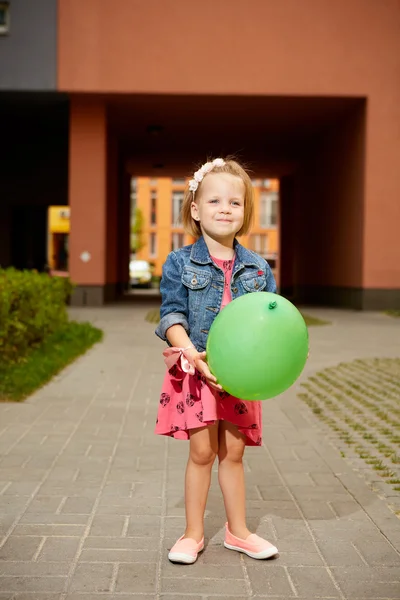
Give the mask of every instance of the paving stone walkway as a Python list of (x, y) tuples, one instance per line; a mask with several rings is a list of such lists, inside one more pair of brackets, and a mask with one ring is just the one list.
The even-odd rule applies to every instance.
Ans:
[[(23, 404), (0, 404), (0, 600), (157, 600), (161, 599), (224, 600), (263, 598), (284, 600), (349, 599), (400, 600), (400, 521), (386, 503), (373, 492), (342, 457), (308, 407), (296, 398), (297, 385), (278, 399), (264, 403), (264, 447), (246, 449), (245, 467), (247, 475), (249, 525), (278, 545), (281, 554), (276, 560), (258, 562), (222, 548), (224, 517), (222, 501), (214, 471), (206, 518), (206, 549), (194, 566), (174, 566), (167, 561), (167, 551), (182, 532), (184, 520), (183, 475), (187, 454), (187, 444), (153, 435), (158, 395), (164, 370), (161, 354), (163, 346), (153, 333), (154, 325), (145, 322), (146, 305), (126, 305), (96, 309), (71, 309), (72, 317), (92, 321), (106, 331), (105, 340)], [(309, 310), (311, 314), (333, 321), (331, 326), (311, 328), (311, 355), (302, 379), (316, 370), (355, 358), (400, 355), (400, 321), (377, 314), (327, 310)]]

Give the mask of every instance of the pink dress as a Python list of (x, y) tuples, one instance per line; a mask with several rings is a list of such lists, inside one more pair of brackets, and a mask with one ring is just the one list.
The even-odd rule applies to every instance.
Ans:
[[(155, 430), (155, 434), (172, 436), (176, 439), (189, 440), (188, 430), (213, 424), (219, 420), (225, 420), (235, 424), (246, 437), (246, 445), (253, 446), (262, 445), (262, 413), (260, 401), (243, 401), (230, 395), (226, 392), (212, 389), (198, 371), (194, 369), (186, 357), (184, 349), (172, 347), (163, 352), (167, 368), (161, 392)], [(224, 271), (225, 283), (221, 311), (231, 299), (230, 289), (233, 261), (225, 261), (213, 258), (214, 262)]]

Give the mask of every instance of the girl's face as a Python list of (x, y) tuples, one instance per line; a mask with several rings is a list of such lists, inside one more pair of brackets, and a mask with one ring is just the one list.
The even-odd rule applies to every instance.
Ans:
[(198, 196), (191, 206), (191, 213), (193, 218), (200, 223), (202, 232), (214, 239), (219, 240), (229, 240), (234, 238), (236, 234), (242, 227), (244, 218), (244, 208), (245, 188), (244, 183), (239, 177), (225, 173), (208, 173), (202, 182), (200, 192)]

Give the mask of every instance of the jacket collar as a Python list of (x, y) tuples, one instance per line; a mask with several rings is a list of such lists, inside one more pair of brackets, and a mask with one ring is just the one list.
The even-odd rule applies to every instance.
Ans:
[[(190, 257), (190, 260), (198, 264), (212, 264), (212, 260), (207, 246), (202, 235), (192, 246)], [(234, 244), (236, 263), (240, 263), (246, 266), (259, 266), (253, 254), (243, 246), (235, 238)]]

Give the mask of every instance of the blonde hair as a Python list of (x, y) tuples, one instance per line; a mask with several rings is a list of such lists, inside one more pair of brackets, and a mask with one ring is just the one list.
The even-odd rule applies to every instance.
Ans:
[[(203, 182), (209, 173), (214, 174), (223, 173), (232, 175), (240, 178), (243, 182), (245, 187), (244, 204), (244, 218), (242, 228), (237, 232), (236, 236), (246, 235), (252, 226), (254, 209), (254, 192), (252, 183), (250, 178), (244, 167), (232, 157), (226, 157), (222, 166), (216, 166), (208, 173), (204, 177)], [(189, 234), (196, 238), (202, 235), (200, 223), (194, 220), (191, 214), (191, 204), (201, 191), (202, 182), (200, 182), (196, 192), (192, 192), (187, 185), (184, 196), (181, 213), (182, 222), (185, 229)], [(212, 163), (212, 158), (208, 160)]]

